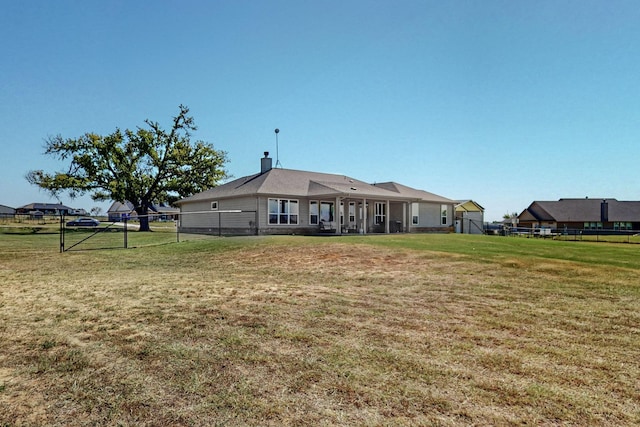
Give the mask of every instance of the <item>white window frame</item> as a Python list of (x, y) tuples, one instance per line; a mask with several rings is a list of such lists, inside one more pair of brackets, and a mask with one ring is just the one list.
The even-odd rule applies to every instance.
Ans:
[(411, 203), (412, 223), (412, 225), (419, 225), (419, 215), (420, 205), (421, 204), (413, 202), (415, 203)]
[(220, 209), (218, 207), (218, 201), (212, 201), (211, 204), (211, 210), (216, 210)]
[(448, 223), (448, 205), (441, 205), (441, 225), (447, 225)]
[(299, 221), (299, 201), (296, 199), (286, 199), (268, 198), (267, 221), (269, 225), (298, 225)]

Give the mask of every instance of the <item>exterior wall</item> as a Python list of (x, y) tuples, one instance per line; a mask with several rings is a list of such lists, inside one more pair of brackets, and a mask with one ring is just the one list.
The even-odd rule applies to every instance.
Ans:
[(444, 226), (441, 223), (441, 211), (440, 213), (441, 206), (440, 204), (428, 203), (419, 203), (419, 223), (416, 228), (424, 229), (425, 228), (429, 229), (436, 228), (440, 228)]
[(484, 230), (483, 231), (484, 220), (483, 213), (478, 211), (463, 211), (457, 213), (458, 220), (460, 224), (460, 232), (464, 234), (483, 234)]
[[(241, 198), (239, 199), (217, 200), (208, 200), (182, 204), (179, 226), (181, 232), (185, 232), (209, 234), (256, 234), (256, 202), (255, 198)], [(211, 206), (213, 201), (217, 202), (217, 209), (213, 210)], [(222, 212), (229, 210), (240, 210), (243, 212)]]
[[(275, 195), (271, 197), (266, 196), (231, 199), (209, 200), (182, 204), (179, 225), (180, 232), (218, 235), (267, 235), (290, 234), (309, 235), (320, 234), (320, 224), (310, 224), (309, 205), (310, 200), (334, 203), (334, 220), (337, 229), (340, 218), (339, 207), (335, 198), (298, 198)], [(407, 231), (408, 224), (412, 232), (448, 232), (452, 229), (454, 212), (453, 205), (449, 205), (447, 225), (441, 225), (441, 203), (419, 203), (419, 225), (409, 224), (411, 220), (411, 204), (403, 202), (390, 202), (388, 216), (390, 233)], [(298, 224), (269, 224), (268, 201), (271, 198), (298, 200)], [(367, 199), (368, 208), (366, 213), (367, 233), (385, 233), (385, 224), (374, 225), (374, 203), (387, 201)], [(347, 219), (349, 201), (356, 201), (356, 221), (360, 230), (360, 205), (361, 199), (344, 200), (345, 223)], [(217, 201), (217, 210), (211, 210), (212, 201)], [(219, 212), (226, 210), (239, 210), (243, 212)]]
[[(265, 235), (269, 235), (300, 234), (304, 235), (317, 234), (319, 231), (319, 225), (311, 225), (309, 215), (309, 198), (298, 198), (287, 196), (274, 196), (270, 197), (260, 197), (255, 200), (258, 206), (257, 215), (259, 227), (258, 234)], [(294, 200), (298, 200), (298, 224), (290, 225), (292, 224), (269, 224), (269, 220), (268, 201), (270, 198)]]
[[(319, 225), (309, 225), (309, 201), (305, 198), (289, 198), (298, 201), (298, 225), (289, 225), (269, 224), (268, 198), (287, 198), (275, 196), (272, 197), (249, 197), (234, 199), (211, 200), (195, 202), (182, 205), (182, 212), (180, 216), (180, 231), (187, 233), (250, 235), (295, 234), (316, 234), (319, 230)], [(211, 210), (211, 204), (214, 200), (218, 203), (217, 210)], [(219, 211), (238, 210), (243, 212), (221, 212)]]

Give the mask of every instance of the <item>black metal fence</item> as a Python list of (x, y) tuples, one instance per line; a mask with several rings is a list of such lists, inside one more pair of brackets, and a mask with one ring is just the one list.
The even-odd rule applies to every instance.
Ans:
[(538, 238), (568, 241), (604, 242), (615, 243), (633, 243), (640, 244), (640, 230), (599, 229), (572, 229), (568, 228), (558, 229), (547, 228), (541, 227), (537, 228), (515, 227), (503, 227), (499, 233), (492, 233), (508, 236), (531, 238)]

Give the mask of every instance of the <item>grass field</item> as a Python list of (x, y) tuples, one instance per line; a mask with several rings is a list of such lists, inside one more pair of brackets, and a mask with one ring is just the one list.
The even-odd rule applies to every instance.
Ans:
[[(640, 245), (574, 242), (463, 235), (401, 235), (316, 238), (299, 236), (219, 238), (117, 250), (90, 250), (59, 253), (57, 234), (16, 235), (0, 235), (0, 426), (79, 425), (170, 426), (309, 425), (640, 425)], [(163, 233), (146, 233), (147, 243), (165, 243)]]

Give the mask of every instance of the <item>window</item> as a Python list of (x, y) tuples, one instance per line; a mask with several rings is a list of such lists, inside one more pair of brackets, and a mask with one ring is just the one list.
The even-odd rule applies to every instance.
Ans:
[(592, 230), (601, 229), (604, 227), (603, 226), (602, 222), (584, 222), (584, 229), (587, 230), (591, 229)]
[(349, 205), (348, 216), (349, 214), (349, 222), (351, 223), (355, 223), (356, 211), (356, 206), (355, 202), (350, 202)]
[(340, 224), (344, 224), (344, 203), (341, 202), (340, 205)]
[(412, 219), (412, 224), (414, 225), (418, 225), (419, 223), (419, 203), (412, 203), (411, 205)]
[(212, 201), (211, 204), (211, 210), (218, 210), (218, 202), (216, 201)]
[(448, 206), (446, 205), (441, 205), (441, 224), (443, 225), (447, 225), (448, 221)]
[(386, 211), (386, 203), (382, 202), (376, 202), (374, 206), (374, 223), (377, 224), (383, 224), (385, 223)]
[(632, 230), (632, 223), (630, 222), (614, 222), (614, 230)]
[(268, 199), (268, 216), (269, 224), (279, 224), (283, 225), (292, 224), (298, 224), (298, 200), (278, 199)]
[(320, 205), (320, 220), (324, 222), (330, 222), (334, 221), (334, 203), (330, 202), (321, 202)]
[(309, 211), (310, 215), (309, 224), (314, 225), (318, 225), (319, 221), (319, 208), (318, 201), (310, 201), (309, 207)]

